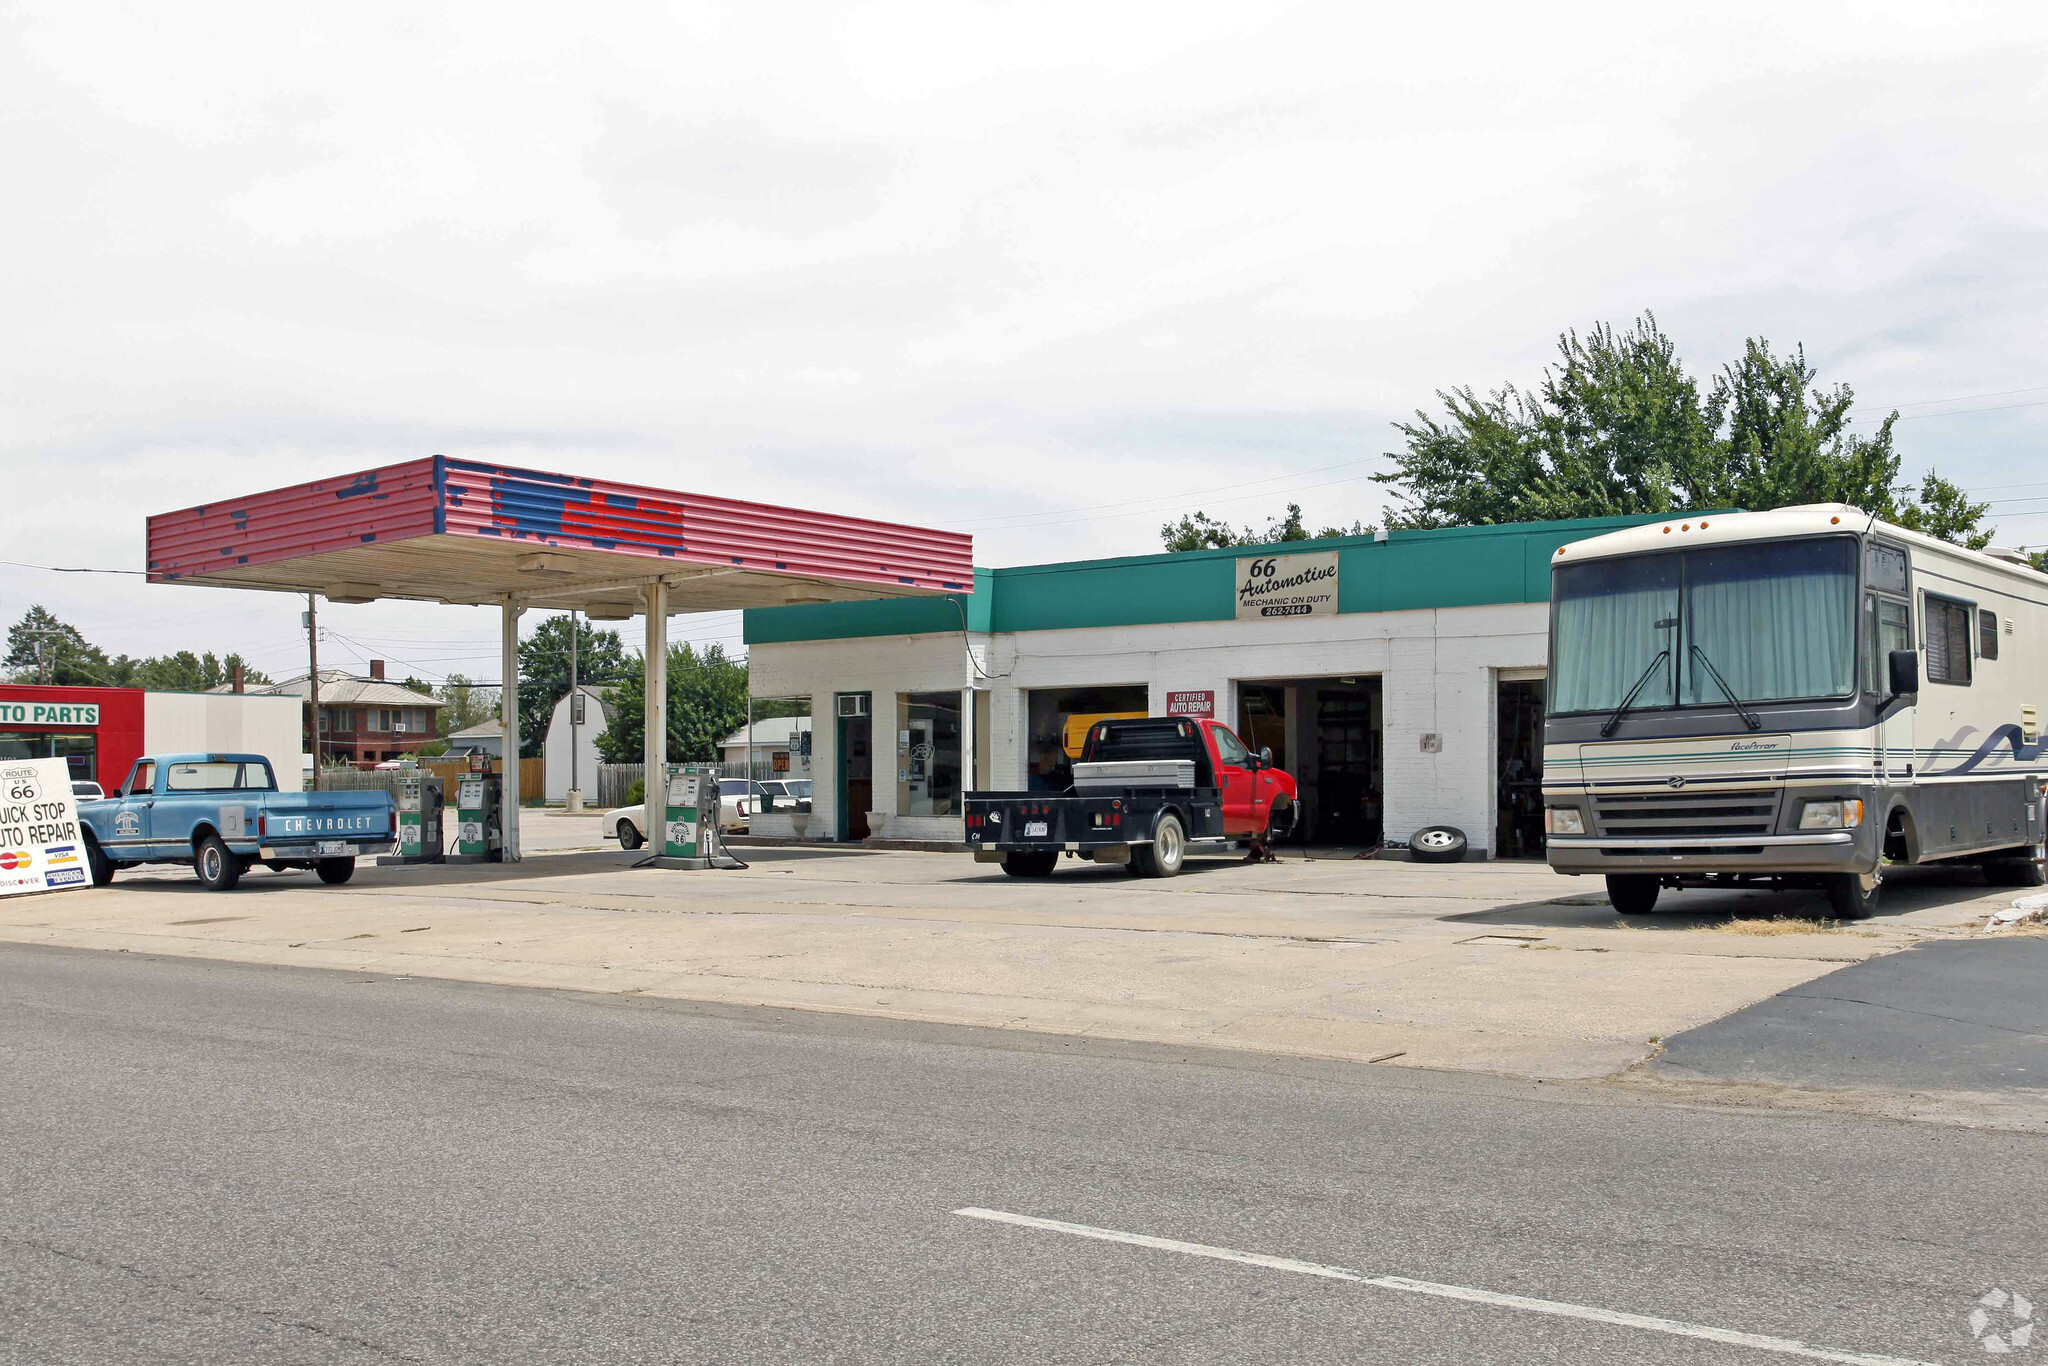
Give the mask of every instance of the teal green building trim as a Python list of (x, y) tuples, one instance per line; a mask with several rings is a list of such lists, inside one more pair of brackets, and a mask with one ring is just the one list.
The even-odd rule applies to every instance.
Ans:
[(1337, 551), (1340, 614), (1547, 601), (1550, 593), (1550, 562), (1559, 546), (1617, 529), (1662, 520), (1655, 514), (1394, 532), (1384, 540), (1354, 537), (994, 569), (976, 569), (974, 593), (746, 610), (743, 637), (748, 645), (950, 632), (996, 633), (1234, 620), (1236, 561), (1260, 555)]

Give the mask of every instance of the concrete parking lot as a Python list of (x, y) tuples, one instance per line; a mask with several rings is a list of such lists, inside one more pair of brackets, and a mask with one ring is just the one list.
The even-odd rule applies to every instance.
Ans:
[(1821, 914), (1818, 897), (1704, 892), (1667, 896), (1668, 914), (1624, 925), (1611, 914), (1597, 881), (1559, 877), (1538, 864), (1499, 862), (1440, 867), (1292, 854), (1276, 865), (1194, 860), (1181, 878), (1152, 882), (1070, 861), (1049, 881), (1019, 881), (958, 854), (748, 848), (743, 871), (689, 872), (632, 868), (636, 857), (597, 845), (594, 820), (543, 816), (528, 821), (528, 858), (515, 866), (360, 868), (353, 883), (330, 889), (303, 873), (251, 872), (233, 894), (208, 894), (180, 867), (123, 872), (109, 888), (19, 900), (0, 908), (0, 937), (12, 941), (863, 1014), (957, 1024), (1556, 1078), (1608, 1077), (1654, 1055), (1662, 1040), (1848, 965), (1933, 936), (1961, 933), (2012, 895), (1916, 873), (1894, 879), (1881, 917), (1857, 927), (1744, 924), (1762, 917)]

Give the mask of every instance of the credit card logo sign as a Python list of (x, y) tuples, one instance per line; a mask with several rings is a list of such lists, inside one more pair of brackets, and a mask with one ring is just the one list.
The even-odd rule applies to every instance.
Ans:
[(88, 878), (85, 870), (78, 868), (52, 870), (45, 875), (46, 886), (55, 887), (81, 884)]

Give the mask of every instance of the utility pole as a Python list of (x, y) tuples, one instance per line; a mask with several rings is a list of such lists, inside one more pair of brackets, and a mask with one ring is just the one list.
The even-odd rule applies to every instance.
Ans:
[(569, 682), (570, 760), (570, 779), (569, 792), (576, 796), (565, 799), (571, 810), (577, 809), (580, 797), (580, 780), (578, 746), (578, 719), (583, 705), (579, 690), (578, 667), (579, 610), (572, 608), (570, 614), (570, 678)]
[(317, 636), (318, 632), (315, 594), (308, 593), (306, 619), (309, 641), (310, 732), (310, 748), (313, 759), (312, 774), (313, 791), (322, 790), (322, 752), (320, 736), (320, 685), (317, 652)]

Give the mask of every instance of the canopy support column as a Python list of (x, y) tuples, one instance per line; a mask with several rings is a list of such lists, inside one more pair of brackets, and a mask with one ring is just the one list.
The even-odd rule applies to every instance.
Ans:
[(648, 582), (645, 588), (646, 628), (644, 664), (645, 696), (644, 718), (645, 736), (643, 755), (645, 809), (642, 818), (652, 857), (662, 857), (666, 851), (666, 737), (667, 703), (666, 670), (667, 644), (667, 583), (657, 579)]
[(516, 862), (521, 860), (519, 831), (520, 793), (520, 751), (518, 669), (519, 620), (524, 609), (516, 600), (507, 598), (501, 608), (502, 635), (501, 688), (501, 746), (502, 764), (500, 825), (502, 862)]

